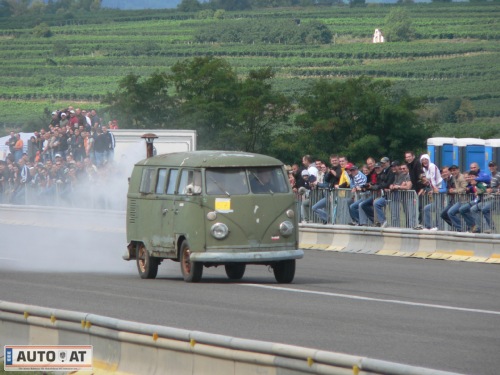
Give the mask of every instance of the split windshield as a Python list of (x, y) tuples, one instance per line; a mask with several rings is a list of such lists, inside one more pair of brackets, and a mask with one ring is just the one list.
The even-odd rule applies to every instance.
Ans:
[(215, 168), (206, 170), (206, 191), (208, 195), (243, 195), (251, 193), (260, 194), (289, 193), (289, 185), (282, 171), (281, 167), (260, 167), (258, 168)]

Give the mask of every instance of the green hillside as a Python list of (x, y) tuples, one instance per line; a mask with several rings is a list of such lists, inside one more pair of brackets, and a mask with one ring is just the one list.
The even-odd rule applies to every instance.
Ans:
[[(246, 12), (225, 12), (220, 19), (170, 10), (117, 11), (103, 9), (95, 13), (62, 14), (34, 17), (0, 18), (0, 123), (3, 133), (11, 128), (20, 128), (31, 121), (39, 121), (44, 115), (44, 108), (51, 110), (72, 104), (100, 108), (100, 101), (106, 93), (117, 89), (119, 80), (130, 73), (146, 77), (156, 71), (166, 71), (179, 60), (196, 56), (211, 55), (225, 58), (242, 76), (253, 69), (271, 66), (276, 72), (275, 87), (293, 98), (311, 81), (320, 77), (336, 80), (364, 75), (393, 80), (397, 86), (408, 89), (412, 96), (425, 96), (430, 106), (455, 97), (471, 99), (476, 118), (500, 117), (500, 3), (476, 3), (417, 4), (404, 7), (411, 17), (415, 33), (413, 41), (372, 44), (371, 40), (375, 27), (384, 30), (384, 19), (394, 6), (376, 5), (360, 8), (337, 7), (276, 9)], [(317, 20), (328, 27), (334, 37), (328, 44), (310, 43), (290, 44), (285, 34), (280, 43), (265, 42), (251, 30), (232, 41), (217, 41), (217, 32), (235, 32), (239, 22), (295, 23), (299, 20), (301, 28)], [(213, 41), (200, 41), (214, 32)], [(45, 35), (37, 24), (46, 23)]]

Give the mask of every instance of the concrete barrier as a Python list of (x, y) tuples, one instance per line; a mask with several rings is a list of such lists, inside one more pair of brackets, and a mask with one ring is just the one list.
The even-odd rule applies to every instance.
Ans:
[(493, 263), (500, 264), (500, 234), (480, 234), (439, 231), (433, 231), (391, 228), (356, 227), (341, 225), (300, 224), (300, 232), (299, 247), (306, 249), (312, 249), (370, 254), (413, 257), (433, 259)]
[(364, 374), (449, 375), (453, 373), (350, 355), (276, 343), (251, 340), (120, 320), (98, 315), (0, 301), (0, 345), (93, 345), (93, 368), (112, 373), (174, 375), (194, 374), (219, 375), (237, 375), (264, 374), (273, 375), (330, 374), (344, 375), (351, 374)]

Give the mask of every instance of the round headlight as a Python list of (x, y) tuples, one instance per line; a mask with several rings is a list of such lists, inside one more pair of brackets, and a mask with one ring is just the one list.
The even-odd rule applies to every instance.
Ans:
[(214, 238), (219, 239), (223, 239), (227, 236), (229, 232), (228, 228), (225, 224), (221, 223), (215, 223), (211, 228), (211, 233)]
[(217, 217), (217, 215), (215, 211), (212, 211), (207, 213), (207, 219), (211, 221), (215, 220)]
[(295, 213), (294, 210), (290, 209), (286, 211), (286, 213), (287, 217), (291, 219), (295, 217)]
[(281, 223), (279, 227), (280, 232), (283, 237), (287, 237), (291, 235), (293, 233), (294, 227), (292, 223), (288, 221), (285, 221)]

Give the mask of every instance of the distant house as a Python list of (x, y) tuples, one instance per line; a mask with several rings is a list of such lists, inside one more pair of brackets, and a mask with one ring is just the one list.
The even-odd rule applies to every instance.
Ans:
[(384, 43), (385, 41), (384, 37), (379, 29), (375, 29), (375, 31), (373, 37), (373, 43)]

